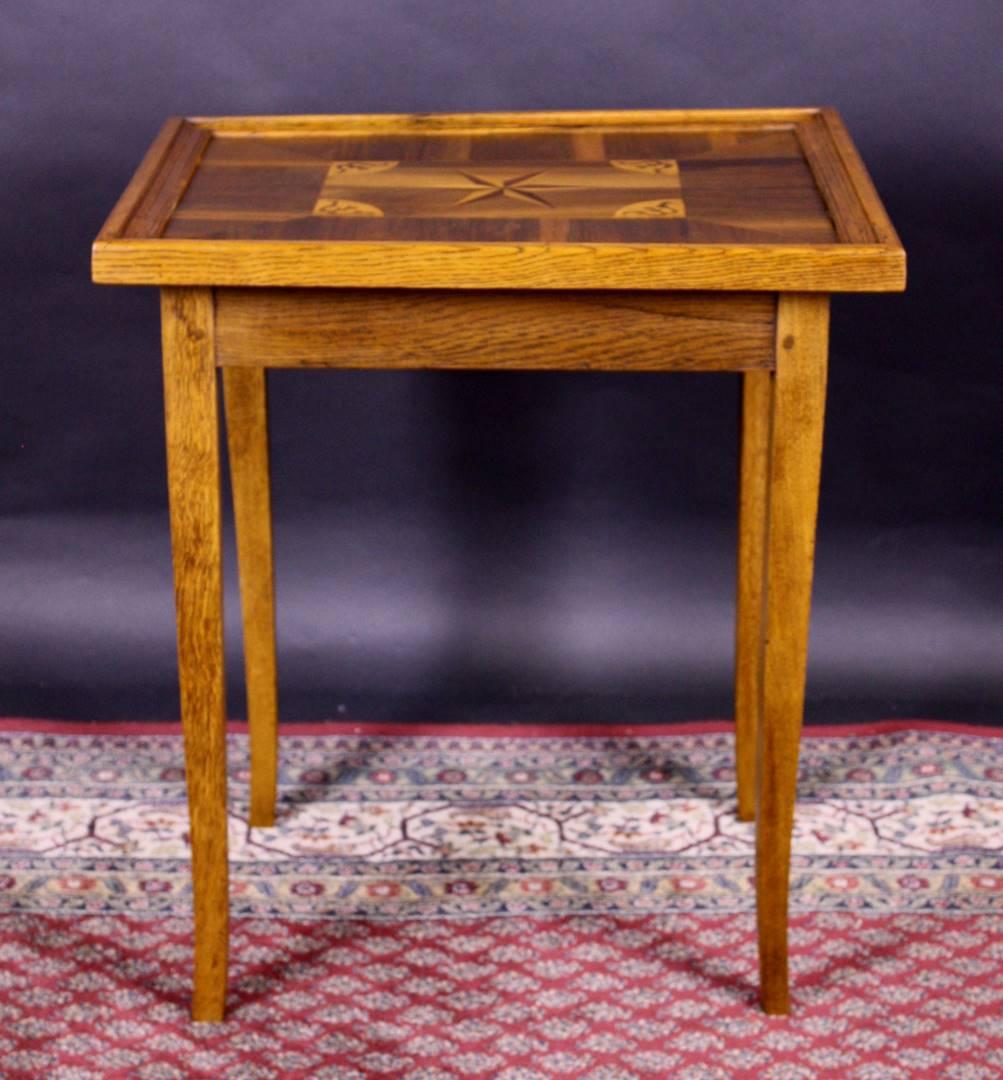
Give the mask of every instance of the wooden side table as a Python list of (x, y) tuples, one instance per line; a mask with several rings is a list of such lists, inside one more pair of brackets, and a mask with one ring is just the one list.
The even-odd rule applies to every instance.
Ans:
[(739, 817), (756, 820), (756, 878), (762, 1005), (770, 1013), (788, 1012), (787, 925), (790, 847), (803, 697), (826, 378), (829, 293), (904, 289), (905, 254), (839, 116), (830, 109), (378, 116), (174, 118), (165, 124), (93, 245), (95, 282), (160, 286), (169, 489), (194, 886), (195, 960), (194, 1019), (219, 1020), (225, 1012), (228, 898), (217, 368), (221, 367), (236, 519), (251, 740), (251, 825), (274, 823), (277, 747), (275, 642), (265, 376), (268, 367), (458, 368), (735, 371), (743, 377), (735, 710)]

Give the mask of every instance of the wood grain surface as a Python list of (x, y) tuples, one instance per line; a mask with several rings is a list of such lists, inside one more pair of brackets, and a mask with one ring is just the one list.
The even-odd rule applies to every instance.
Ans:
[(838, 112), (832, 108), (824, 108), (818, 111), (824, 119), (830, 139), (834, 145), (869, 221), (872, 230), (879, 243), (901, 249), (901, 242), (890, 220), (871, 177)]
[(275, 607), (266, 382), (266, 372), (260, 367), (232, 368), (223, 370), (224, 404), (236, 534), (250, 749), (250, 826), (265, 827), (274, 825), (276, 796), (278, 740)]
[(108, 283), (439, 288), (575, 288), (881, 291), (904, 287), (904, 257), (885, 215), (837, 116), (820, 110), (476, 115), (472, 116), (227, 118), (184, 121), (142, 171), (94, 244), (94, 280)]
[(765, 643), (766, 549), (768, 511), (770, 435), (773, 389), (771, 372), (749, 372), (743, 376), (740, 439), (735, 675), (736, 769), (738, 818), (749, 822), (755, 817), (756, 747), (763, 706), (763, 670)]
[(122, 236), (129, 221), (155, 179), (160, 173), (165, 158), (180, 131), (190, 125), (181, 117), (170, 117), (165, 121), (112, 210), (98, 235), (98, 241)]
[(773, 364), (775, 299), (771, 294), (553, 292), (541, 293), (470, 291), (218, 289), (216, 295), (217, 362), (224, 366), (312, 367), (651, 370), (739, 370), (769, 367)]
[(213, 346), (213, 303), (209, 289), (163, 289), (161, 303), (168, 482), (176, 603), (179, 677), (190, 819), (195, 947), (195, 968), (192, 1013), (195, 1020), (221, 1020), (224, 1012), (227, 976), (228, 924), (225, 705), (221, 555), (221, 521), (216, 369)]
[(143, 193), (123, 230), (123, 236), (137, 238), (161, 235), (170, 221), (176, 206), (194, 175), (203, 154), (212, 141), (208, 132), (185, 123), (177, 132), (149, 185)]
[(815, 184), (830, 208), (837, 236), (840, 241), (853, 244), (866, 244), (876, 242), (863, 204), (858, 199), (855, 187), (843, 164), (843, 160), (830, 136), (829, 129), (823, 116), (819, 114), (801, 122), (795, 130), (806, 160), (810, 165)]
[(467, 113), (339, 114), (192, 117), (188, 122), (225, 135), (254, 137), (263, 134), (287, 137), (303, 134), (390, 132), (397, 133), (512, 131), (558, 131), (592, 130), (597, 127), (640, 127), (666, 125), (697, 128), (742, 129), (790, 125), (818, 112), (816, 107), (801, 108), (741, 109), (506, 111)]
[(794, 134), (790, 132), (688, 132), (614, 129), (596, 132), (591, 142), (572, 134), (391, 135), (287, 139), (215, 139), (163, 235), (174, 238), (405, 241), (691, 243), (834, 243), (836, 234)]
[(762, 681), (763, 708), (757, 738), (756, 877), (762, 1008), (768, 1013), (781, 1014), (789, 1011), (787, 928), (791, 840), (804, 695), (827, 370), (829, 298), (824, 295), (792, 294), (779, 297), (777, 323), (777, 353), (773, 384), (771, 433), (769, 441), (768, 520), (766, 535), (767, 580), (765, 610), (766, 641)]
[(904, 255), (880, 245), (761, 246), (735, 245), (497, 244), (473, 245), (449, 244), (290, 242), (235, 240), (125, 240), (95, 243), (92, 263), (94, 280), (103, 283), (243, 286), (534, 289), (665, 289), (862, 292), (898, 291), (904, 283)]

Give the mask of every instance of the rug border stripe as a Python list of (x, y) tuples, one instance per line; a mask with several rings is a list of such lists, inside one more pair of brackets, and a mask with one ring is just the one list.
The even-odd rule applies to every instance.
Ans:
[[(614, 738), (728, 733), (734, 730), (734, 722), (727, 720), (707, 720), (668, 724), (565, 723), (545, 724), (479, 724), (431, 722), (366, 722), (330, 720), (314, 722), (280, 722), (280, 735), (299, 736), (407, 736), (508, 738)], [(21, 717), (0, 717), (0, 732), (32, 732), (57, 735), (160, 735), (181, 736), (179, 721), (82, 721)], [(910, 719), (890, 719), (863, 723), (804, 726), (802, 733), (805, 738), (833, 738), (880, 735), (912, 731), (931, 731), (1003, 739), (1003, 728), (938, 720)], [(226, 725), (229, 734), (247, 734), (247, 722), (231, 718)]]

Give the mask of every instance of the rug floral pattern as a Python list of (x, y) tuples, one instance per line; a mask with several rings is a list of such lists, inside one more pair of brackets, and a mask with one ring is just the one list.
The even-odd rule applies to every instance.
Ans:
[(997, 1080), (1003, 1072), (1003, 924), (1001, 916), (807, 912), (791, 920), (793, 1011), (789, 1017), (766, 1017), (758, 1008), (754, 916), (733, 912), (590, 917), (529, 915), (460, 919), (313, 919), (306, 916), (234, 919), (227, 1020), (217, 1025), (189, 1023), (191, 921), (183, 916), (13, 914), (0, 919), (0, 1071), (14, 1080), (579, 1080)]
[[(450, 915), (626, 913), (751, 910), (754, 828), (735, 817), (733, 742), (730, 733), (524, 737), (515, 727), (510, 738), (456, 735), (298, 734), (282, 738), (279, 817), (275, 829), (249, 829), (246, 818), (247, 742), (244, 735), (230, 735), (230, 843), (233, 913), (256, 916), (421, 917)], [(804, 739), (793, 857), (792, 910), (1003, 912), (1003, 740), (956, 731), (903, 731)], [(175, 735), (60, 734), (0, 731), (0, 903), (6, 910), (186, 913), (190, 908), (187, 824), (181, 739)]]
[(599, 737), (493, 737), (471, 731), (387, 737), (374, 730), (325, 730), (282, 738), (281, 815), (274, 830), (249, 830), (246, 821), (246, 737), (231, 737), (232, 923), (228, 1018), (216, 1026), (188, 1020), (192, 970), (187, 827), (180, 737), (139, 731), (82, 734), (7, 726), (0, 735), (0, 1071), (15, 1080), (564, 1080), (997, 1080), (1003, 1066), (1003, 739), (949, 730), (885, 730), (805, 739), (795, 840), (791, 932), (792, 1014), (767, 1018), (758, 1008), (751, 826), (735, 820), (732, 739), (727, 732), (607, 732)]

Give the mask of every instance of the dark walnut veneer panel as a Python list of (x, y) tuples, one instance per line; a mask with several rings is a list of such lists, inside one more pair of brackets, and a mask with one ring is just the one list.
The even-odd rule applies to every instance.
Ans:
[(584, 133), (502, 134), (377, 134), (349, 137), (213, 137), (163, 235), (170, 238), (407, 241), (542, 241), (652, 243), (831, 243), (837, 239), (835, 230), (793, 130), (680, 132), (669, 130), (610, 130)]

